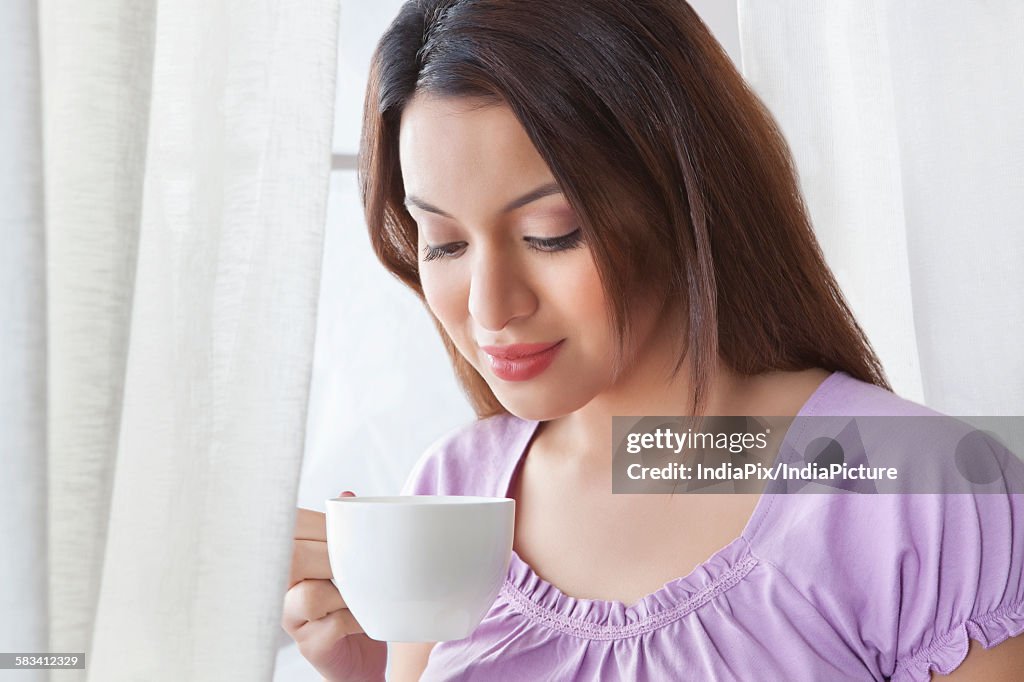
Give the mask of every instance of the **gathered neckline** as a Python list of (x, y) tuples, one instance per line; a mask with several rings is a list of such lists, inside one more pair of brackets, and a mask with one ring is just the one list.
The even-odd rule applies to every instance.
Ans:
[(556, 586), (540, 576), (513, 550), (508, 575), (501, 589), (501, 595), (527, 618), (563, 633), (594, 640), (608, 640), (634, 637), (665, 626), (685, 616), (740, 582), (759, 562), (750, 552), (749, 544), (742, 535), (697, 566), (685, 576), (668, 581), (660, 588), (630, 605), (617, 601), (581, 598), (566, 595)]
[[(762, 492), (751, 515), (739, 536), (698, 564), (686, 575), (669, 580), (660, 588), (629, 605), (621, 601), (572, 597), (542, 577), (513, 549), (506, 578), (500, 594), (527, 618), (561, 632), (590, 639), (616, 639), (635, 636), (664, 626), (683, 617), (740, 582), (759, 562), (751, 552), (751, 544), (777, 495)], [(518, 455), (505, 473), (499, 487), (509, 498), (512, 480), (540, 423), (536, 420), (523, 420), (527, 427), (522, 430), (516, 444)], [(812, 415), (824, 397), (846, 373), (835, 371), (822, 381), (795, 416), (800, 417)], [(780, 442), (779, 453), (783, 451), (782, 445), (799, 437), (791, 428)]]

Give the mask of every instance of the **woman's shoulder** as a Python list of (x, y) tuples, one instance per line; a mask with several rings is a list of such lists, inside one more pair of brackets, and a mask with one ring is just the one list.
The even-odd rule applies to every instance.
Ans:
[(445, 433), (426, 449), (414, 466), (403, 488), (402, 494), (461, 495), (479, 495), (502, 496), (506, 493), (501, 487), (526, 445), (538, 422), (525, 420), (509, 413), (501, 414), (475, 420)]
[(837, 371), (828, 376), (802, 410), (800, 415), (837, 416), (939, 416), (940, 413), (926, 406), (900, 396), (893, 392), (877, 385), (856, 378), (843, 371)]
[[(791, 470), (811, 464), (826, 467), (837, 463), (846, 468), (835, 479), (806, 481), (795, 477), (773, 488), (771, 511), (751, 540), (769, 544), (781, 538), (788, 543), (819, 540), (828, 543), (832, 558), (847, 549), (856, 552), (869, 547), (921, 545), (920, 552), (941, 552), (943, 546), (965, 536), (948, 532), (952, 526), (975, 523), (979, 514), (990, 516), (985, 527), (1007, 529), (1024, 527), (1024, 465), (1013, 451), (1014, 432), (1003, 423), (993, 424), (993, 418), (951, 417), (877, 386), (838, 372), (830, 376), (789, 428), (780, 458)], [(852, 469), (895, 469), (896, 479), (863, 477), (855, 485)], [(882, 561), (890, 557), (875, 551), (874, 556)]]
[[(899, 463), (916, 476), (908, 485), (919, 492), (851, 492), (847, 490), (773, 495), (768, 514), (750, 539), (753, 553), (784, 576), (787, 583), (845, 630), (872, 644), (895, 680), (929, 680), (929, 669), (949, 672), (965, 658), (971, 638), (988, 647), (1024, 631), (1024, 507), (1019, 462), (1002, 468), (999, 479), (974, 487), (966, 479), (976, 472), (964, 463), (992, 460), (993, 440), (979, 435), (972, 425), (846, 375), (833, 375), (804, 415), (810, 417), (806, 433), (816, 434), (815, 428), (835, 429), (846, 462)], [(800, 448), (816, 440), (810, 435), (793, 441)]]
[(877, 657), (883, 670), (891, 671), (893, 680), (927, 682), (930, 670), (948, 673), (964, 661), (971, 638), (989, 648), (1024, 631), (1024, 502), (1024, 494), (939, 494), (871, 495), (852, 494), (788, 495), (781, 504), (787, 513), (776, 517), (782, 531), (763, 533), (750, 549), (760, 562), (779, 575), (785, 584), (835, 625), (837, 631), (850, 633)]
[[(893, 476), (856, 482), (848, 480), (845, 470), (838, 482), (829, 482), (821, 489), (828, 493), (835, 487), (841, 492), (876, 493), (1024, 493), (1024, 464), (1015, 453), (1021, 453), (1022, 439), (1017, 417), (963, 417), (951, 416), (840, 372), (835, 372), (822, 384), (788, 428), (782, 460), (794, 467), (811, 463), (842, 464), (851, 470), (860, 466), (877, 471), (892, 472)], [(790, 491), (805, 485), (802, 480), (784, 487)]]

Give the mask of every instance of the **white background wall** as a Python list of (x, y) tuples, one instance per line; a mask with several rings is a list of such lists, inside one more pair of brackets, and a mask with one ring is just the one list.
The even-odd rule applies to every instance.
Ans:
[[(357, 151), (363, 99), (370, 57), (377, 41), (401, 6), (398, 0), (341, 0), (337, 101), (334, 141), (336, 171), (332, 174), (321, 288), (319, 317), (304, 461), (297, 506), (324, 511), (324, 500), (347, 488), (364, 495), (397, 493), (410, 467), (429, 444), (450, 430), (475, 418), (458, 387), (439, 337), (417, 298), (381, 267), (371, 251), (357, 193), (353, 159)], [(736, 2), (732, 0), (696, 0), (691, 2), (735, 61), (740, 63)], [(320, 679), (283, 632), (275, 682), (294, 682)]]

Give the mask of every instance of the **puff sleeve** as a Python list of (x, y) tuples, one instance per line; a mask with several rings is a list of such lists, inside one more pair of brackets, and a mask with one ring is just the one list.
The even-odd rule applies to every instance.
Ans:
[(929, 682), (931, 670), (947, 675), (960, 665), (967, 655), (970, 639), (978, 640), (986, 649), (1024, 632), (1024, 493), (958, 494), (910, 496), (914, 509), (907, 548), (902, 557), (899, 570), (901, 598), (897, 625), (896, 666), (891, 678), (892, 682)]

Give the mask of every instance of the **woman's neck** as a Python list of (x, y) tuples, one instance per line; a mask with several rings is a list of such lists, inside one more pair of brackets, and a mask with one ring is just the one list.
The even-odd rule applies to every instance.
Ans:
[[(540, 425), (537, 438), (543, 442), (543, 450), (565, 463), (566, 458), (576, 459), (575, 468), (609, 470), (613, 441), (612, 416), (680, 416), (690, 414), (694, 382), (687, 362), (674, 377), (669, 376), (676, 357), (669, 354), (654, 352), (622, 376), (619, 381), (578, 410)], [(789, 372), (773, 372), (750, 376), (739, 374), (719, 361), (711, 373), (704, 415), (795, 416), (830, 373), (818, 368)]]

